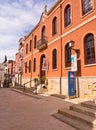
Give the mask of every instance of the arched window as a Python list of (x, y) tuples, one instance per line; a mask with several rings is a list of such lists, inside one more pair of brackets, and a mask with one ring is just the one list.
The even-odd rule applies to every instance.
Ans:
[(52, 69), (56, 69), (57, 67), (57, 50), (55, 48), (52, 53)]
[(57, 32), (57, 17), (54, 17), (54, 18), (52, 22), (52, 35), (55, 35)]
[(37, 38), (37, 36), (35, 34), (34, 41), (34, 50), (36, 48)]
[(36, 72), (36, 58), (34, 58), (33, 63), (33, 72)]
[(25, 62), (25, 73), (27, 73), (27, 62)]
[(84, 41), (84, 46), (85, 60), (85, 64), (91, 64), (95, 63), (95, 49), (94, 42), (94, 38), (93, 34), (89, 34), (85, 36)]
[(29, 60), (29, 74), (31, 71), (31, 60)]
[(41, 34), (41, 39), (44, 39), (46, 35), (46, 30), (45, 26), (43, 26)]
[(28, 54), (28, 44), (26, 44), (26, 54)]
[(92, 0), (82, 0), (82, 13), (83, 15), (90, 11), (91, 9), (92, 11)]
[(32, 40), (30, 40), (30, 53), (32, 50)]
[(64, 23), (65, 21), (64, 25), (65, 27), (71, 24), (71, 8), (69, 4), (68, 4), (65, 9), (64, 12)]
[(71, 67), (71, 49), (69, 47), (69, 43), (67, 43), (65, 47), (65, 67)]

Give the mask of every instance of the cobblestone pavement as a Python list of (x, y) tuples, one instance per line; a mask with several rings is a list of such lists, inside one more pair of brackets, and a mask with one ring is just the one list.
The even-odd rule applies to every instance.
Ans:
[(69, 103), (64, 101), (64, 99), (60, 99), (55, 97), (49, 96), (41, 96), (38, 99), (21, 94), (10, 90), (9, 88), (0, 88), (0, 130), (76, 130), (76, 129), (56, 119), (52, 116), (51, 116), (58, 108), (67, 107), (71, 104)]

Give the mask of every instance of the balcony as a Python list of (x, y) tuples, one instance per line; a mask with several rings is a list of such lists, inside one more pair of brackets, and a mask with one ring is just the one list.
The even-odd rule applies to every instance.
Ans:
[(19, 57), (22, 61), (23, 58), (23, 52), (21, 53), (20, 51)]
[(47, 37), (44, 37), (38, 41), (37, 44), (37, 49), (40, 51), (47, 48)]
[(18, 70), (19, 68), (19, 72), (22, 72), (22, 66), (19, 66)]

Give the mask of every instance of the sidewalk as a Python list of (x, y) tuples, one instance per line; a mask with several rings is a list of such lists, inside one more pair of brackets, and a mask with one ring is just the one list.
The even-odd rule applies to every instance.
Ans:
[(12, 87), (11, 90), (15, 91), (22, 94), (33, 97), (34, 98), (39, 99), (43, 96), (51, 96), (62, 99), (67, 102), (71, 103), (76, 104), (86, 101), (90, 100), (92, 99), (80, 98), (76, 98), (70, 99), (63, 95), (55, 94), (46, 94), (48, 93), (40, 94), (37, 93), (36, 95), (33, 91), (33, 89), (30, 89), (26, 88), (25, 91), (23, 87), (19, 88), (21, 87), (15, 88), (17, 87)]
[(17, 87), (19, 88), (13, 87), (9, 88), (13, 91), (15, 91), (22, 94), (32, 97), (38, 99), (40, 99), (40, 95), (38, 94), (33, 93), (33, 91), (28, 90), (30, 89), (25, 89), (25, 91), (23, 87)]

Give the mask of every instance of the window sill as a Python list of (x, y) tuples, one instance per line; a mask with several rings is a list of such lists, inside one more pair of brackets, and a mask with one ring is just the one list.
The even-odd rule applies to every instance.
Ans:
[(88, 12), (84, 14), (83, 13), (81, 18), (83, 18), (87, 16), (94, 11), (93, 9)]
[(96, 66), (96, 62), (95, 64), (91, 64), (85, 65), (83, 66), (86, 67)]
[(57, 67), (56, 69), (52, 69), (52, 71), (57, 71)]
[(69, 28), (72, 24), (73, 23), (68, 24), (70, 25), (64, 26), (64, 30), (65, 29)]
[(70, 70), (72, 68), (70, 67), (67, 67), (63, 69), (67, 70)]
[(55, 33), (51, 35), (53, 36), (51, 37), (55, 37), (57, 34), (57, 33)]

